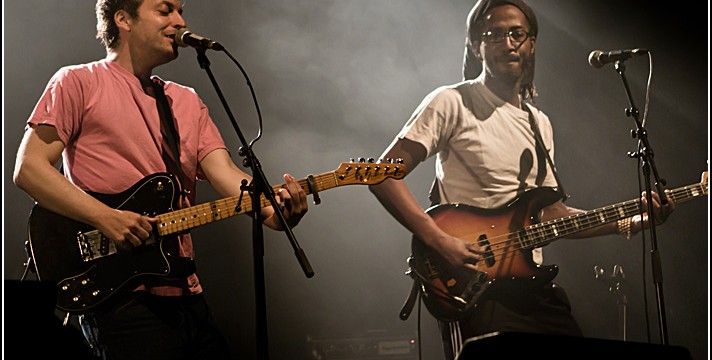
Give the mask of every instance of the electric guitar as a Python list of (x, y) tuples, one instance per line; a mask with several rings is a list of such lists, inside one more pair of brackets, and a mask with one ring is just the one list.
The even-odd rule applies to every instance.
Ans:
[[(55, 282), (58, 287), (57, 308), (70, 313), (82, 313), (95, 308), (129, 285), (152, 276), (165, 277), (187, 276), (195, 271), (195, 265), (192, 259), (174, 255), (165, 240), (193, 228), (253, 211), (252, 197), (238, 195), (178, 210), (180, 188), (173, 175), (166, 173), (155, 173), (144, 178), (122, 193), (109, 195), (96, 193), (90, 194), (112, 208), (131, 211), (150, 217), (157, 217), (158, 221), (145, 245), (126, 251), (119, 251), (113, 242), (96, 229), (48, 210), (37, 204), (33, 208), (30, 214), (28, 226), (29, 238), (29, 250), (39, 280)], [(341, 163), (337, 170), (319, 175), (310, 175), (306, 178), (298, 181), (307, 194), (312, 194), (315, 203), (320, 202), (317, 192), (345, 185), (370, 185), (379, 183), (388, 178), (402, 179), (406, 173), (405, 165), (398, 163), (373, 163), (361, 162)], [(272, 205), (263, 194), (260, 200), (259, 208)], [(274, 186), (274, 192), (278, 191), (281, 186)]]
[[(551, 188), (537, 188), (524, 193), (501, 208), (495, 209), (483, 209), (463, 204), (447, 204), (437, 205), (426, 210), (440, 228), (465, 242), (478, 244), (485, 254), (479, 265), (480, 271), (453, 267), (433, 249), (425, 245), (415, 236), (412, 241), (412, 253), (408, 260), (410, 267), (408, 274), (420, 281), (419, 290), (429, 312), (438, 319), (445, 321), (455, 321), (461, 319), (492, 285), (505, 283), (520, 286), (540, 285), (552, 280), (558, 273), (557, 265), (539, 265), (534, 262), (530, 250), (571, 234), (629, 217), (641, 213), (641, 203), (639, 199), (628, 201), (541, 223), (536, 216), (542, 208), (561, 198), (560, 194)], [(666, 191), (667, 195), (677, 204), (708, 194), (707, 172), (705, 170), (700, 183)]]

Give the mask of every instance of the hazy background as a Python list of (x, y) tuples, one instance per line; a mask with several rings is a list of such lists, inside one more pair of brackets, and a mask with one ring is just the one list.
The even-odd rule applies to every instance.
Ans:
[[(218, 41), (243, 65), (255, 89), (264, 120), (263, 136), (254, 149), (272, 185), (281, 184), (284, 171), (298, 178), (332, 171), (351, 158), (378, 157), (426, 94), (438, 86), (460, 81), (466, 16), (475, 0), (278, 0), (204, 1), (188, 0), (184, 14), (190, 30)], [(658, 171), (672, 189), (698, 182), (709, 158), (708, 65), (708, 9), (704, 2), (687, 2), (680, 8), (642, 0), (529, 0), (540, 21), (536, 83), (539, 94), (538, 105), (550, 116), (555, 130), (557, 168), (573, 207), (592, 209), (639, 197), (637, 161), (627, 156), (638, 144), (629, 134), (635, 123), (623, 113), (629, 103), (620, 77), (611, 64), (596, 70), (586, 63), (590, 51), (646, 48), (652, 53), (653, 75), (647, 128)], [(271, 359), (308, 359), (308, 338), (417, 337), (417, 307), (406, 322), (397, 317), (412, 282), (404, 274), (411, 236), (390, 217), (365, 186), (347, 186), (321, 193), (322, 205), (313, 205), (294, 233), (316, 273), (312, 279), (304, 275), (284, 234), (265, 230), (265, 264), (269, 349)], [(86, 0), (15, 0), (3, 2), (3, 164), (3, 243), (4, 279), (18, 279), (22, 277), (27, 216), (34, 202), (11, 183), (14, 160), (25, 122), (49, 79), (60, 66), (87, 62), (106, 56), (95, 35), (94, 3)], [(567, 289), (575, 313), (588, 337), (620, 340), (618, 305), (606, 282), (594, 278), (594, 265), (610, 272), (614, 265), (622, 265), (627, 276), (622, 288), (628, 298), (627, 339), (660, 344), (654, 287), (650, 271), (650, 242), (638, 236), (628, 242), (617, 235), (577, 241), (558, 241), (545, 248), (545, 262), (562, 268), (556, 281)], [(662, 264), (669, 343), (689, 348), (695, 359), (706, 358), (709, 341), (709, 204), (706, 196), (678, 206), (676, 212), (657, 232)], [(240, 359), (255, 357), (255, 306), (250, 218), (242, 216), (194, 229), (199, 273), (214, 311)], [(206, 102), (237, 164), (239, 141), (204, 70), (198, 66), (194, 49), (182, 49), (178, 60), (155, 71), (160, 76), (194, 87)], [(247, 140), (256, 135), (257, 115), (244, 77), (224, 53), (208, 52), (213, 71)], [(645, 56), (624, 63), (636, 106), (642, 114), (649, 64)], [(424, 359), (443, 359), (435, 321), (423, 307), (421, 333)], [(427, 161), (406, 179), (424, 206), (433, 176), (433, 161)], [(215, 199), (217, 195), (203, 183), (198, 196), (200, 203)], [(24, 309), (4, 309), (8, 316)]]

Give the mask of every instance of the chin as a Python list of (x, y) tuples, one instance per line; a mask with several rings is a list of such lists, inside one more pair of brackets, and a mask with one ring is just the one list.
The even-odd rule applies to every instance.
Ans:
[(178, 57), (179, 53), (177, 47), (174, 47), (169, 50), (162, 53), (160, 57), (163, 61), (163, 63), (166, 63), (174, 60)]

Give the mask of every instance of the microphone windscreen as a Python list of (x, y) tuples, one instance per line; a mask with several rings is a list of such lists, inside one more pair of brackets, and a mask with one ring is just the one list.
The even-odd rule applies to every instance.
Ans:
[(596, 50), (591, 52), (588, 58), (588, 60), (589, 64), (595, 68), (599, 68), (603, 66), (604, 65), (600, 60), (600, 56), (602, 53), (602, 51)]
[(185, 43), (183, 39), (186, 34), (190, 34), (191, 32), (189, 29), (184, 27), (179, 29), (178, 30), (175, 35), (174, 39), (177, 45), (178, 45), (182, 47), (187, 47), (190, 45), (186, 43)]

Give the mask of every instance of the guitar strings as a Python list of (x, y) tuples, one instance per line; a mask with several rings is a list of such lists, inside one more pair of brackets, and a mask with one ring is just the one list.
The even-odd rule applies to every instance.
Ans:
[[(486, 240), (494, 240), (489, 245), (492, 254), (484, 257), (478, 262), (498, 261), (513, 253), (515, 254), (522, 249), (531, 249), (545, 244), (556, 239), (581, 231), (608, 223), (640, 213), (641, 200), (630, 200), (625, 202), (592, 211), (580, 213), (563, 218), (530, 225), (515, 232), (498, 235)], [(677, 203), (681, 203), (700, 195), (704, 195), (708, 193), (707, 183), (687, 186), (669, 191), (668, 195)], [(509, 250), (496, 254), (501, 248), (509, 248)], [(473, 232), (465, 235), (465, 237), (479, 235)], [(559, 222), (564, 224), (560, 227), (551, 226)], [(520, 247), (511, 248), (519, 242)], [(590, 226), (597, 223), (597, 226)]]
[[(159, 233), (164, 236), (170, 234), (186, 230), (198, 226), (207, 224), (212, 222), (248, 212), (253, 209), (251, 196), (234, 195), (234, 196), (205, 203), (182, 209), (166, 214), (159, 215)], [(336, 178), (330, 172), (313, 177), (321, 190), (332, 188), (337, 186)], [(263, 195), (260, 196), (260, 208), (270, 205), (269, 200)], [(298, 180), (299, 185), (309, 194), (308, 189), (308, 184), (306, 179)], [(277, 192), (282, 186), (273, 186), (273, 191)]]
[[(159, 215), (158, 232), (163, 236), (177, 232), (183, 231), (230, 217), (251, 211), (253, 209), (251, 196), (246, 197), (241, 194), (186, 208), (177, 210), (173, 212)], [(356, 164), (344, 164), (335, 171), (313, 176), (316, 187), (319, 191), (333, 188), (339, 186), (339, 181), (349, 184), (370, 184), (382, 177), (396, 176), (400, 173), (404, 173), (404, 165), (399, 164), (392, 167), (388, 165), (382, 167), (376, 164), (372, 170), (368, 164), (362, 169), (360, 163)], [(308, 196), (310, 192), (308, 179), (302, 179), (297, 182), (305, 191)], [(260, 195), (260, 209), (269, 206), (270, 202), (265, 195)], [(273, 192), (279, 191), (283, 185), (272, 187)]]

